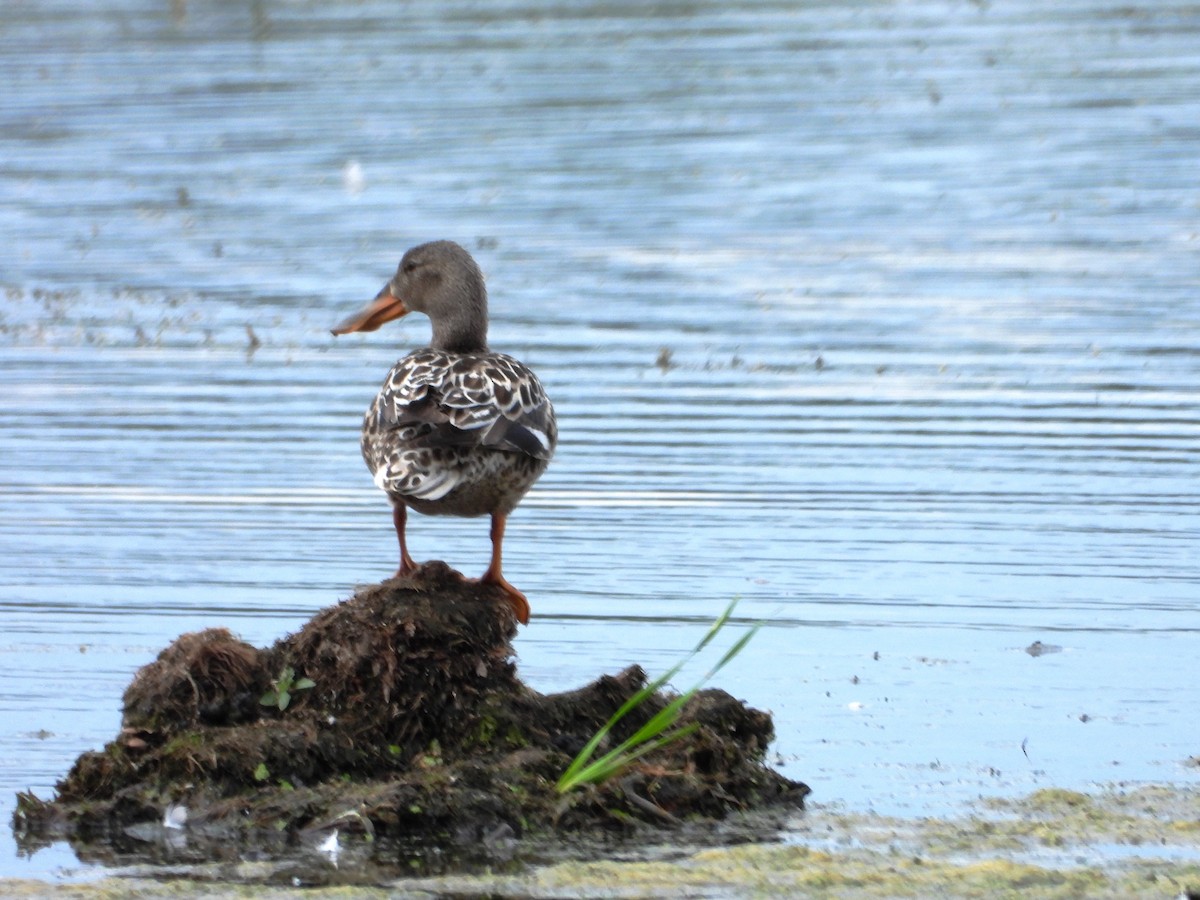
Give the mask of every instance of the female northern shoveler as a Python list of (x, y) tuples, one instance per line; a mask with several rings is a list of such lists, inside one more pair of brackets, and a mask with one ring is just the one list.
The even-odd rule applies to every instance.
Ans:
[(469, 516), (491, 515), (492, 560), (480, 581), (497, 585), (506, 593), (518, 621), (527, 624), (530, 610), (526, 597), (502, 577), (502, 548), (506, 519), (548, 465), (556, 444), (557, 430), (553, 408), (534, 372), (514, 358), (487, 349), (487, 297), (482, 272), (468, 252), (454, 242), (439, 241), (416, 246), (404, 254), (396, 273), (370, 305), (333, 328), (333, 335), (371, 331), (412, 311), (424, 312), (432, 322), (431, 345), (403, 357), (391, 370), (364, 418), (360, 449), (377, 485), (386, 492), (394, 507), (393, 519), (400, 546), (399, 576), (417, 569), (405, 545), (407, 507), (426, 514)]

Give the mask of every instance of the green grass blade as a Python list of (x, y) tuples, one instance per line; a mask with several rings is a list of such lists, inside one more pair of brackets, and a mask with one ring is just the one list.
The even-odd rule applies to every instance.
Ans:
[(690, 723), (684, 727), (660, 736), (618, 757), (611, 752), (590, 764), (569, 781), (564, 777), (558, 783), (558, 792), (563, 793), (581, 784), (590, 783), (600, 783), (606, 781), (625, 769), (639, 758), (692, 733), (699, 727), (699, 723)]
[(587, 764), (601, 743), (615, 725), (631, 710), (642, 703), (649, 696), (657, 690), (661, 683), (657, 678), (653, 683), (644, 686), (628, 698), (622, 705), (593, 736), (572, 762), (560, 780), (560, 784), (576, 775)]
[(655, 717), (653, 728), (649, 722), (632, 736), (603, 755), (597, 762), (616, 759), (628, 753), (642, 744), (659, 736), (674, 725), (678, 718), (678, 714), (665, 716), (661, 713)]
[(739, 638), (725, 653), (717, 664), (708, 672), (702, 682), (711, 678), (715, 675), (737, 656), (738, 656), (749, 642), (757, 633), (761, 627), (761, 624), (756, 624)]
[(692, 732), (699, 726), (695, 723), (667, 733), (677, 723), (684, 705), (693, 698), (705, 683), (741, 652), (761, 627), (758, 623), (738, 639), (734, 644), (696, 685), (682, 695), (676, 697), (654, 715), (631, 736), (596, 760), (592, 760), (599, 746), (619, 721), (662, 687), (699, 653), (712, 642), (729, 621), (738, 602), (736, 597), (714, 622), (692, 650), (665, 673), (631, 695), (594, 735), (572, 761), (555, 786), (560, 793), (584, 783), (602, 781), (652, 750)]
[(630, 752), (614, 757), (610, 753), (590, 764), (560, 791), (561, 792), (583, 783), (602, 783), (625, 769), (641, 757), (691, 733), (699, 726), (695, 722), (688, 726), (661, 736), (636, 748)]
[(653, 716), (630, 737), (621, 746), (635, 745), (645, 740), (653, 738), (675, 724), (682, 712), (682, 708), (695, 693), (695, 689), (673, 699), (661, 710)]
[(687, 658), (689, 659), (702, 650), (713, 640), (726, 624), (731, 616), (739, 600), (735, 598), (718, 618), (713, 622), (708, 631)]
[(741, 652), (757, 632), (759, 626), (755, 626), (740, 637), (709, 672), (689, 690), (674, 698), (661, 710), (653, 716), (637, 731), (620, 746), (627, 748), (653, 738), (675, 724), (681, 715), (683, 708), (701, 689), (703, 685)]
[(644, 688), (637, 694), (645, 694), (635, 703), (627, 702), (589, 742), (559, 779), (558, 788), (560, 792), (570, 788), (562, 786), (586, 782), (581, 773), (592, 766), (601, 765), (620, 756), (639, 744), (653, 738), (672, 726), (679, 717), (679, 711), (687, 698), (677, 698), (657, 713), (631, 736), (593, 762), (591, 758), (603, 737), (608, 734), (615, 722), (626, 712), (644, 700), (651, 692)]
[(586, 765), (600, 744), (612, 729), (627, 713), (641, 704), (650, 696), (656, 692), (672, 678), (711, 641), (719, 629), (729, 617), (737, 601), (735, 600), (718, 619), (703, 638), (688, 654), (665, 673), (644, 686), (628, 698), (590, 740), (571, 763), (560, 782), (573, 776)]

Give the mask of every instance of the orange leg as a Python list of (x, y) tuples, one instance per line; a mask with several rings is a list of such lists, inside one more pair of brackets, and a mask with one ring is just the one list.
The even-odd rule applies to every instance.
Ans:
[(506, 523), (506, 513), (492, 513), (490, 534), (492, 545), (492, 553), (489, 565), (479, 582), (497, 585), (505, 594), (518, 621), (522, 624), (528, 624), (530, 613), (530, 607), (525, 595), (505, 580), (502, 574), (502, 544)]
[(407, 513), (407, 507), (402, 503), (396, 503), (393, 510), (393, 521), (399, 544), (400, 552), (400, 565), (396, 575), (401, 576), (412, 574), (418, 567), (407, 550), (405, 533)]

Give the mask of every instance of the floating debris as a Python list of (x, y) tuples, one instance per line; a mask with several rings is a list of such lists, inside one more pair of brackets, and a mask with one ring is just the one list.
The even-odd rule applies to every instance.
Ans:
[(163, 819), (163, 827), (167, 829), (183, 829), (187, 823), (188, 817), (188, 808), (181, 804), (169, 804), (165, 811)]
[(317, 852), (328, 856), (336, 868), (337, 860), (340, 851), (339, 838), (339, 831), (335, 828), (328, 836), (327, 838), (316, 847)]
[(1035, 640), (1032, 644), (1025, 648), (1024, 652), (1033, 657), (1038, 657), (1043, 655), (1062, 652), (1063, 648), (1062, 646), (1051, 644), (1044, 644), (1039, 640)]

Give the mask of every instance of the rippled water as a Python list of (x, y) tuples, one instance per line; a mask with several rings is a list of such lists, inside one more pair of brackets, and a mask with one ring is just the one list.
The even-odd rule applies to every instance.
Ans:
[[(570, 3), (111, 1), (103, 10), (54, 0), (0, 9), (0, 587), (0, 817), (9, 818), (16, 789), (48, 793), (76, 755), (113, 737), (128, 677), (181, 631), (222, 625), (264, 645), (396, 564), (388, 511), (357, 456), (358, 419), (392, 361), (429, 334), (423, 320), (334, 341), (327, 328), (373, 294), (409, 244), (446, 236), (470, 246), (490, 277), (493, 344), (534, 365), (556, 401), (562, 435), (558, 457), (510, 524), (505, 573), (531, 597), (535, 619), (517, 640), (523, 676), (544, 691), (579, 684), (633, 661), (665, 669), (735, 595), (740, 619), (768, 624), (720, 684), (776, 715), (778, 762), (822, 801), (900, 813), (952, 810), (976, 795), (1124, 780), (1195, 781), (1198, 628), (1196, 466), (1200, 458), (1200, 125), (1200, 11), (1174, 2)], [(486, 521), (413, 519), (411, 549), (473, 572), (486, 566)], [(74, 871), (62, 847), (21, 860), (4, 832), (0, 875)], [(1036, 639), (1062, 652), (1023, 653)]]

